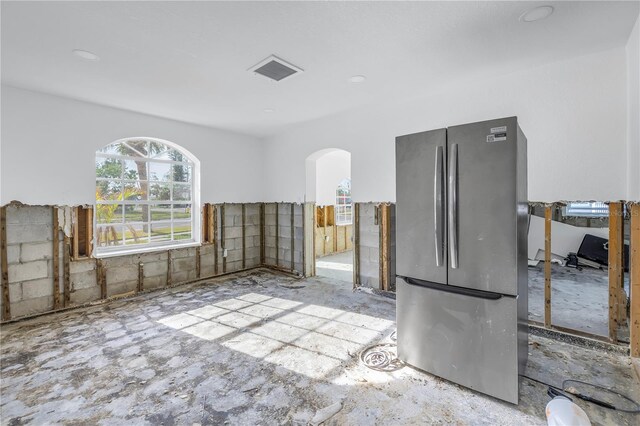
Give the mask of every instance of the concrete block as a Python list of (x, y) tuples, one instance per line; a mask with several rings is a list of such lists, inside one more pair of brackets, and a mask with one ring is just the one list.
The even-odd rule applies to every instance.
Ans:
[[(107, 287), (107, 296), (109, 297), (126, 293), (136, 290), (137, 286), (137, 279), (134, 281), (111, 282), (108, 282)], [(146, 286), (146, 280), (145, 283)]]
[(70, 300), (72, 305), (78, 305), (98, 300), (100, 299), (100, 288), (96, 286), (87, 288), (79, 289), (72, 292), (70, 296)]
[(195, 256), (190, 258), (181, 258), (173, 260), (172, 268), (172, 272), (175, 273), (182, 271), (196, 270), (196, 263)]
[(213, 265), (202, 266), (201, 264), (201, 277), (207, 277), (214, 276), (215, 272), (215, 269)]
[(212, 255), (215, 253), (215, 249), (216, 249), (215, 245), (211, 244), (207, 244), (202, 246), (200, 252), (201, 256)]
[(235, 261), (242, 260), (242, 251), (240, 250), (230, 250), (232, 251), (228, 251), (227, 261), (227, 265), (229, 262), (233, 262)]
[(149, 277), (145, 277), (144, 282), (144, 288), (145, 290), (161, 288), (166, 286), (166, 275), (159, 275), (157, 276)]
[(96, 269), (96, 262), (92, 259), (88, 259), (86, 260), (82, 260), (74, 261), (70, 262), (69, 266), (69, 270), (71, 274), (81, 273), (89, 271), (92, 271)]
[(265, 216), (275, 214), (276, 208), (276, 207), (275, 203), (266, 203), (265, 206)]
[(8, 264), (17, 263), (19, 263), (20, 259), (20, 244), (16, 244), (14, 245), (8, 245), (7, 248), (7, 260)]
[(105, 268), (116, 268), (124, 266), (128, 266), (133, 265), (136, 256), (132, 255), (125, 255), (127, 256), (122, 256), (104, 259), (103, 262)]
[(256, 236), (260, 236), (260, 226), (250, 225), (249, 225), (245, 227), (245, 236), (248, 238)]
[(260, 236), (256, 236), (254, 237), (253, 238), (253, 245), (259, 247), (261, 243), (261, 238)]
[(43, 206), (7, 206), (7, 224), (20, 224), (24, 225), (35, 224), (51, 224), (53, 219), (52, 207)]
[(155, 262), (164, 260), (166, 262), (168, 256), (166, 251), (162, 251), (160, 252), (156, 252), (140, 254), (138, 255), (135, 263), (141, 262), (146, 263)]
[(225, 238), (228, 239), (234, 238), (238, 238), (242, 237), (242, 227), (234, 226), (233, 227), (225, 226)]
[(240, 261), (235, 261), (229, 262), (228, 260), (227, 265), (227, 272), (233, 272), (242, 270), (242, 262)]
[(138, 277), (138, 269), (137, 265), (133, 266), (132, 265), (115, 267), (109, 265), (106, 270), (106, 276), (107, 288), (112, 285), (116, 286), (115, 285), (129, 281), (137, 281)]
[(377, 248), (379, 244), (379, 235), (365, 234), (361, 234), (360, 237), (360, 246), (363, 247), (372, 247)]
[(19, 301), (23, 299), (22, 294), (22, 284), (20, 283), (10, 283), (9, 286), (9, 297), (10, 303), (18, 302)]
[(7, 244), (25, 243), (49, 241), (52, 241), (53, 237), (51, 224), (30, 224), (26, 225), (18, 224), (7, 225)]
[(187, 248), (172, 250), (172, 259), (186, 258), (191, 257), (195, 257), (196, 251), (195, 247), (191, 247), (193, 248)]
[(97, 279), (95, 271), (91, 270), (86, 270), (88, 271), (84, 271), (70, 274), (70, 280), (72, 292), (73, 291), (89, 288), (97, 286)]
[(163, 261), (144, 263), (144, 274), (145, 280), (147, 277), (160, 276), (166, 276), (167, 270), (167, 260)]
[(224, 242), (224, 248), (228, 250), (226, 251), (233, 250), (236, 248), (235, 243), (235, 239), (231, 238), (227, 238)]
[(376, 248), (369, 248), (369, 261), (377, 265), (379, 264), (379, 260), (380, 253), (378, 249)]
[(215, 265), (215, 259), (213, 253), (209, 254), (201, 255), (201, 258), (200, 263), (201, 269), (208, 266), (212, 266)]
[(45, 312), (52, 310), (53, 306), (53, 296), (47, 296), (34, 299), (27, 300), (23, 300), (19, 302), (11, 304), (11, 309), (12, 317), (15, 318)]
[(43, 242), (41, 243), (26, 243), (21, 245), (20, 257), (20, 261), (23, 263), (30, 262), (36, 260), (47, 259), (51, 259), (53, 256), (53, 244), (49, 242)]
[(47, 260), (40, 260), (38, 261), (30, 262), (26, 263), (9, 265), (8, 269), (9, 277), (9, 282), (17, 282), (34, 280), (48, 277), (49, 268)]
[(22, 285), (22, 300), (28, 300), (48, 296), (53, 296), (53, 280), (50, 278), (36, 280), (23, 282)]

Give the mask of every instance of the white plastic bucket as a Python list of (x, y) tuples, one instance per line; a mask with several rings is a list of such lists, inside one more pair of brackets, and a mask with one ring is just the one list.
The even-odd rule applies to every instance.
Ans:
[(546, 415), (549, 426), (591, 426), (591, 423), (585, 411), (568, 399), (560, 396), (557, 396), (546, 405)]

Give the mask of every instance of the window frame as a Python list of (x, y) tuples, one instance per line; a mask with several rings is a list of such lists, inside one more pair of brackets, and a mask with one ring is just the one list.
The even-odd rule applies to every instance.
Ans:
[[(94, 159), (95, 176), (94, 183), (94, 189), (100, 181), (119, 183), (122, 189), (127, 182), (138, 186), (140, 182), (147, 182), (147, 200), (125, 200), (121, 191), (119, 199), (111, 200), (98, 200), (96, 195), (94, 202), (93, 229), (93, 255), (97, 258), (104, 258), (132, 254), (136, 254), (197, 246), (201, 245), (200, 196), (200, 163), (198, 159), (184, 148), (172, 142), (160, 139), (147, 137), (130, 137), (115, 141), (102, 147), (95, 152)], [(103, 205), (122, 205), (124, 210), (126, 206), (159, 205), (170, 205), (171, 218), (153, 221), (150, 208), (147, 213), (147, 220), (126, 222), (125, 211), (120, 222), (114, 222), (112, 226), (118, 226), (122, 235), (119, 245), (99, 247), (98, 242), (98, 230), (106, 224), (98, 224), (98, 206)], [(156, 158), (148, 155), (140, 157), (100, 152), (106, 148), (132, 141), (144, 141), (163, 145), (166, 149), (176, 151), (184, 157), (184, 161)], [(174, 182), (173, 176), (168, 180), (151, 180), (149, 163), (189, 166), (191, 170), (191, 177), (190, 182), (184, 182), (184, 186), (190, 185), (190, 200), (174, 200), (174, 186), (182, 182)], [(98, 159), (112, 159), (128, 161), (145, 161), (147, 169), (147, 180), (141, 180), (125, 179), (126, 168), (122, 162), (120, 178), (103, 178), (97, 176)], [(125, 234), (128, 230), (128, 226), (145, 226), (149, 227), (146, 237), (147, 243), (127, 245)], [(168, 184), (170, 193), (168, 200), (151, 200), (149, 196), (149, 190), (154, 183)], [(168, 225), (170, 229), (170, 240), (151, 242), (151, 229), (153, 225)], [(174, 224), (191, 224), (191, 238), (184, 240), (174, 240)], [(183, 220), (174, 218), (175, 210), (173, 205), (186, 204), (191, 205), (190, 219)], [(133, 151), (137, 151), (128, 144), (126, 146)]]
[[(351, 182), (349, 178), (344, 178), (336, 188), (334, 220), (336, 226), (348, 226), (353, 224), (353, 202), (348, 203), (339, 201), (352, 200), (351, 187)], [(344, 195), (340, 195), (341, 189), (348, 189), (348, 194)], [(348, 181), (348, 186), (342, 184)], [(344, 219), (340, 219), (342, 216)]]

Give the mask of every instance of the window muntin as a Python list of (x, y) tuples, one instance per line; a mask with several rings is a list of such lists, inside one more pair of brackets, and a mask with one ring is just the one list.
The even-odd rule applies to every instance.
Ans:
[(348, 178), (342, 180), (336, 191), (335, 220), (336, 225), (341, 226), (352, 224), (352, 211), (351, 188), (351, 182)]
[(96, 153), (96, 188), (95, 231), (96, 255), (128, 251), (143, 251), (147, 248), (181, 245), (197, 242), (196, 217), (194, 213), (199, 211), (196, 201), (194, 178), (196, 164), (189, 157), (176, 148), (157, 140), (147, 139), (131, 139), (110, 144)]

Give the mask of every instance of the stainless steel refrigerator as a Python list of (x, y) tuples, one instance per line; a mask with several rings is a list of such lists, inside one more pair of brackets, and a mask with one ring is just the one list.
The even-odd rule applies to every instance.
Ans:
[(527, 360), (527, 225), (528, 221), (526, 139), (515, 116), (401, 136), (396, 139), (396, 168), (397, 338), (399, 358), (409, 364), (447, 380), (512, 403), (518, 403), (518, 375), (522, 374)]

